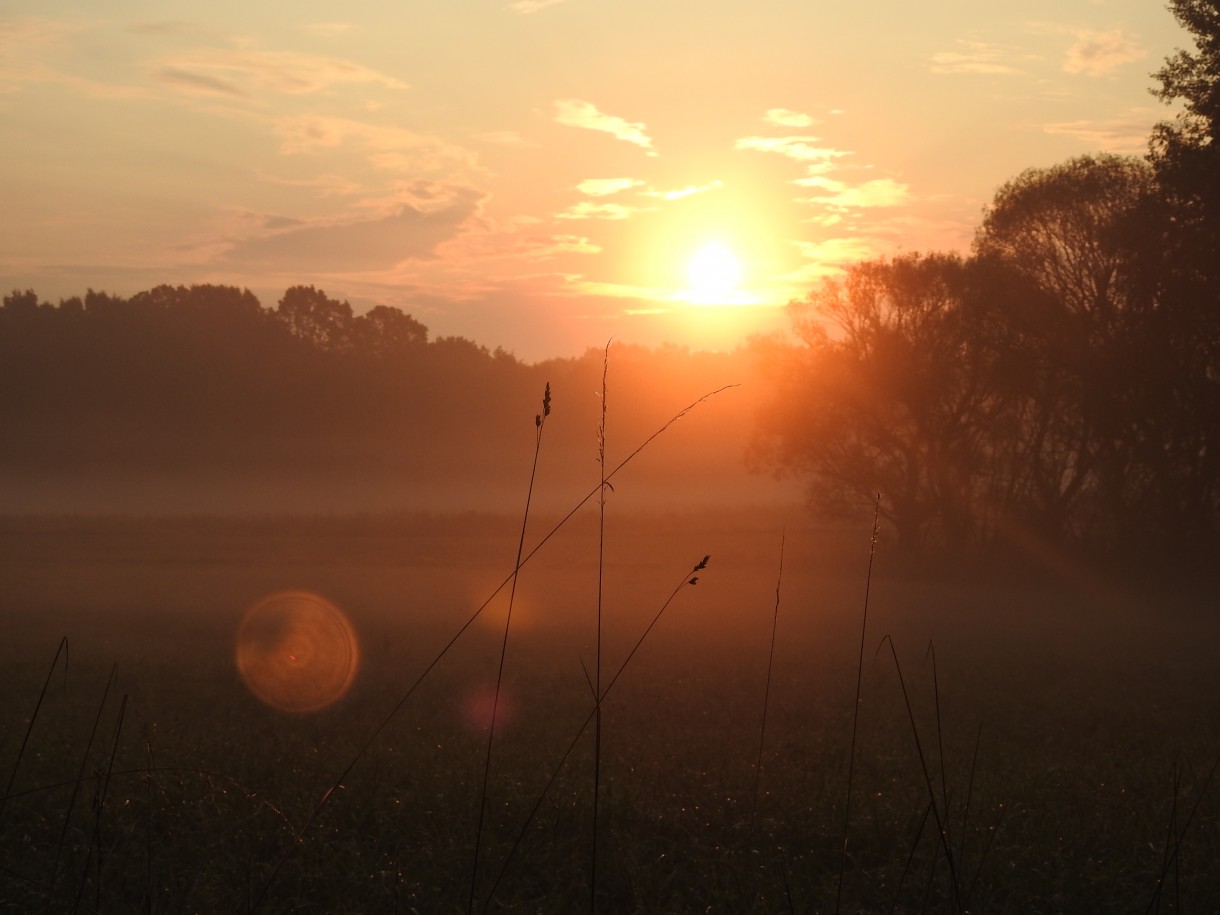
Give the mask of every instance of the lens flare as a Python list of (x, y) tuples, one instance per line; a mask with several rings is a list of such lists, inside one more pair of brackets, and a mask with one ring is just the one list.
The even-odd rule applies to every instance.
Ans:
[(326, 708), (346, 694), (353, 682), (359, 665), (359, 649), (354, 630), (344, 615), (334, 604), (315, 594), (303, 591), (286, 591), (268, 596), (250, 607), (239, 626), (236, 642), (236, 664), (241, 677), (252, 693), (267, 705), (290, 713), (310, 713)]
[(502, 686), (497, 704), (494, 684), (475, 687), (467, 692), (462, 703), (462, 716), (467, 726), (476, 730), (485, 730), (490, 729), (494, 715), (498, 729), (511, 724), (517, 715), (517, 702), (509, 690)]

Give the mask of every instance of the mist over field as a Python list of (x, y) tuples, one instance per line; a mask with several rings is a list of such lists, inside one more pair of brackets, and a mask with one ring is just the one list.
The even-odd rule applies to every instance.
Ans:
[[(345, 8), (349, 21), (316, 22), (284, 4), (247, 35), (227, 7), (194, 21), (152, 21), (124, 2), (104, 21), (71, 0), (51, 0), (41, 17), (0, 17), (0, 118), (14, 128), (0, 174), (6, 192), (0, 341), (0, 912), (533, 912), (538, 913), (1215, 912), (1220, 895), (1220, 27), (1215, 0), (1173, 0), (1159, 18), (1121, 3), (969, 12), (898, 6), (879, 16), (786, 1), (701, 9), (545, 0)], [(1169, 17), (1193, 40), (1152, 74), (1164, 113), (1125, 100), (1132, 66), (1165, 43)]]

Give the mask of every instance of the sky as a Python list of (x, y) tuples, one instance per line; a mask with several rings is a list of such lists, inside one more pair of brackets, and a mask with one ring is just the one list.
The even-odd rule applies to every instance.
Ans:
[(1158, 0), (857, 0), (853, 3), (812, 0), (399, 0), (395, 2), (87, 0), (0, 1), (0, 289), (32, 288), (52, 303), (92, 288), (126, 296), (159, 284), (217, 283), (249, 288), (270, 308), (290, 285), (314, 285), (362, 312), (380, 303), (400, 307), (427, 325), (433, 337), (459, 335), (530, 361), (580, 354), (608, 340), (719, 350), (786, 327), (784, 306), (853, 262), (905, 252), (966, 250), (997, 187), (1026, 169), (1098, 152), (1143, 154), (1151, 125), (1173, 113), (1151, 95), (1154, 70), (1190, 38)]

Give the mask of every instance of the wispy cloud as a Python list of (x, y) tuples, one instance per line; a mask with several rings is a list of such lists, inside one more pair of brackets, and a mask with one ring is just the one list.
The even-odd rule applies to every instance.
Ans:
[(314, 153), (343, 146), (352, 146), (364, 152), (369, 162), (379, 168), (392, 171), (458, 173), (476, 170), (477, 166), (474, 156), (466, 150), (441, 138), (391, 125), (374, 124), (350, 119), (315, 115), (277, 117), (273, 125), (274, 131), (281, 139), (281, 152), (287, 155)]
[(306, 32), (317, 35), (326, 37), (338, 35), (348, 32), (352, 29), (352, 24), (347, 22), (333, 22), (321, 22), (308, 24), (303, 27)]
[(1077, 31), (1077, 40), (1069, 49), (1063, 65), (1064, 71), (1072, 75), (1081, 74), (1093, 77), (1103, 76), (1123, 65), (1146, 57), (1146, 52), (1135, 39), (1125, 33), (1119, 27), (1102, 32), (1087, 30)]
[(1007, 75), (1016, 75), (1023, 72), (1006, 59), (1011, 53), (998, 46), (987, 42), (959, 40), (959, 50), (940, 52), (932, 55), (932, 72), (942, 74)]
[(235, 98), (248, 98), (250, 94), (234, 82), (214, 76), (186, 71), (171, 67), (162, 67), (152, 75), (159, 81), (189, 92), (227, 96)]
[(867, 260), (876, 256), (878, 251), (875, 245), (868, 240), (856, 237), (837, 237), (816, 242), (804, 241), (792, 242), (807, 263), (781, 278), (787, 283), (804, 284), (825, 277), (841, 273), (846, 265)]
[(538, 144), (523, 137), (517, 131), (507, 130), (498, 130), (475, 134), (475, 139), (492, 145), (510, 147), (536, 147)]
[(763, 118), (764, 122), (777, 126), (801, 128), (808, 127), (814, 124), (815, 120), (812, 116), (800, 112), (782, 108), (774, 108), (766, 111)]
[(79, 20), (70, 21), (36, 17), (0, 20), (0, 94), (16, 93), (32, 84), (60, 84), (91, 97), (127, 98), (147, 95), (146, 91), (137, 87), (105, 83), (75, 74), (68, 69), (50, 62), (57, 59), (71, 61), (75, 39), (96, 29), (96, 23)]
[(608, 133), (618, 139), (644, 148), (649, 156), (656, 156), (651, 139), (646, 133), (644, 124), (629, 122), (619, 117), (602, 113), (595, 105), (586, 101), (575, 99), (562, 99), (555, 102), (555, 120), (564, 125)]
[(890, 207), (903, 205), (912, 201), (909, 186), (889, 178), (873, 179), (854, 186), (842, 181), (822, 176), (811, 176), (795, 181), (798, 185), (811, 188), (822, 192), (801, 201), (838, 209)]
[(432, 258), (438, 244), (452, 237), (477, 210), (482, 197), (478, 192), (468, 189), (448, 206), (430, 212), (404, 205), (391, 215), (373, 219), (317, 222), (241, 241), (233, 245), (221, 259), (226, 264), (272, 270), (298, 270), (316, 272), (366, 271), (385, 270), (405, 261)]
[(618, 220), (627, 219), (641, 212), (645, 212), (653, 208), (606, 202), (581, 201), (556, 214), (556, 218), (575, 220), (589, 219)]
[(821, 163), (828, 164), (838, 158), (850, 155), (848, 152), (820, 145), (820, 138), (811, 136), (797, 136), (775, 137), (751, 136), (738, 139), (734, 148), (738, 150), (748, 150), (775, 153), (805, 163)]
[(361, 186), (346, 176), (333, 174), (327, 174), (303, 179), (292, 179), (271, 175), (261, 175), (261, 179), (280, 186), (297, 187), (315, 191), (321, 196), (325, 197), (334, 196), (350, 196), (357, 193), (361, 190)]
[(1104, 120), (1082, 120), (1044, 124), (1043, 129), (1046, 133), (1071, 137), (1080, 140), (1093, 149), (1120, 154), (1137, 154), (1146, 151), (1152, 127), (1161, 118), (1159, 112), (1144, 108), (1134, 109), (1124, 117)]
[(714, 180), (706, 184), (689, 186), (673, 190), (665, 191), (649, 190), (644, 192), (646, 196), (659, 198), (667, 200), (676, 200), (720, 189), (724, 186), (722, 181)]
[(583, 180), (577, 186), (577, 190), (586, 195), (596, 197), (609, 196), (642, 185), (642, 181), (630, 178), (596, 178)]
[(283, 51), (263, 51), (246, 48), (202, 48), (172, 55), (152, 62), (149, 67), (151, 76), (176, 88), (244, 96), (260, 91), (288, 95), (317, 94), (340, 84), (375, 84), (398, 90), (409, 88), (406, 83), (373, 69), (338, 58)]
[(507, 8), (512, 11), (521, 14), (530, 14), (549, 6), (564, 2), (564, 0), (513, 0), (513, 2), (509, 3)]

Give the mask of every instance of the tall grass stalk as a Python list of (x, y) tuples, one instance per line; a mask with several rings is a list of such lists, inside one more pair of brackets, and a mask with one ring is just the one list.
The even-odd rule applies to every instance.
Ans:
[(946, 764), (944, 750), (938, 672), (936, 654), (933, 641), (929, 640), (927, 652), (925, 656), (925, 660), (930, 657), (932, 665), (935, 716), (937, 739), (939, 768), (942, 796), (942, 809), (946, 814), (945, 827), (947, 836), (951, 839), (948, 816), (949, 804), (949, 796), (947, 786)]
[(1179, 856), (1185, 837), (1197, 814), (1203, 799), (1210, 787), (1211, 782), (1220, 764), (1220, 758), (1212, 766), (1205, 779), (1193, 806), (1185, 821), (1179, 830), (1176, 825), (1178, 798), (1178, 782), (1179, 776), (1175, 776), (1174, 798), (1168, 831), (1167, 846), (1171, 844), (1171, 849), (1163, 862), (1153, 895), (1145, 911), (1146, 915), (1159, 910), (1160, 900), (1170, 868), (1179, 867)]
[(4, 810), (12, 791), (15, 780), (26, 750), (34, 727), (37, 720), (61, 654), (64, 659), (64, 674), (66, 682), (68, 662), (68, 640), (65, 635), (61, 640), (54, 655), (45, 680), (31, 716), (21, 743), (3, 795), (0, 795), (0, 819), (2, 819)]
[(754, 776), (751, 811), (751, 826), (756, 822), (760, 781), (765, 741), (766, 728), (778, 623), (783, 575), (783, 565), (786, 534), (782, 533), (780, 546), (779, 565), (775, 590), (775, 600), (773, 616), (760, 724), (759, 744)]
[[(470, 615), (424, 668), (358, 748), (344, 768), (324, 792), (304, 822), (294, 833), (289, 843), (276, 861), (251, 905), (251, 912), (259, 910), (265, 902), (269, 892), (293, 851), (310, 831), (325, 808), (351, 773), (410, 700), (416, 691), (491, 603), (512, 580), (515, 575), (586, 505), (605, 488), (600, 483), (573, 505), (521, 559), (514, 571), (508, 574)], [(693, 410), (717, 395), (739, 385), (731, 384), (710, 391), (691, 402), (668, 419), (604, 476), (607, 483), (626, 467), (658, 438)]]
[(104, 859), (104, 848), (102, 832), (102, 822), (107, 794), (114, 769), (114, 763), (117, 753), (128, 700), (128, 696), (124, 694), (119, 706), (109, 753), (106, 764), (99, 774), (94, 804), (95, 810), (91, 842), (86, 851), (86, 857), (76, 898), (79, 906), (87, 881), (91, 863), (96, 857), (95, 896), (95, 910), (102, 911), (102, 879)]
[(604, 352), (600, 399), (600, 414), (597, 437), (599, 476), (599, 497), (596, 617), (594, 691), (595, 699), (595, 713), (593, 773), (592, 829), (590, 857), (590, 913), (596, 912), (602, 736), (602, 645), (603, 621), (606, 490), (611, 487), (606, 476), (607, 385), (610, 344), (608, 340)]
[(957, 911), (962, 912), (960, 885), (953, 853), (949, 841), (946, 817), (937, 802), (936, 792), (928, 766), (900, 664), (892, 637), (887, 635), (882, 638), (882, 645), (888, 643), (894, 663), (913, 736), (921, 771), (929, 797), (929, 801), (936, 824), (941, 846), (945, 854), (949, 869), (954, 901)]
[(634, 644), (611, 678), (552, 771), (537, 800), (526, 819), (516, 839), (510, 848), (485, 903), (485, 912), (508, 869), (510, 862), (524, 840), (529, 828), (541, 807), (555, 781), (591, 723), (595, 720), (597, 709), (611, 691), (664, 613), (683, 588), (694, 586), (698, 581), (698, 573), (706, 569), (711, 555), (705, 555), (673, 590), (663, 603)]
[(511, 583), (496, 679), (479, 800), (475, 845), (473, 853), (468, 911), (473, 913), (474, 909), (487, 799), (487, 791), (491, 767), (491, 760), (501, 697), (504, 670), (513, 608), (524, 552), (525, 538), (536, 479), (538, 463), (546, 420), (551, 411), (551, 392), (549, 382), (545, 388), (541, 412), (536, 415), (535, 421), (536, 431), (534, 452)]
[(849, 753), (847, 779), (844, 802), (843, 829), (836, 889), (835, 914), (841, 911), (842, 890), (845, 873), (850, 830), (850, 818), (858, 729), (865, 641), (873, 565), (876, 553), (879, 525), (880, 492), (875, 496), (874, 517), (865, 585), (864, 603), (862, 616), (855, 692)]
[(64, 815), (52, 869), (50, 884), (54, 886), (57, 878), (59, 865), (66, 842), (69, 825), (79, 794), (101, 721), (111, 690), (117, 680), (117, 663), (112, 668), (105, 684), (102, 695), (81, 760), (77, 778), (73, 785), (67, 809)]

